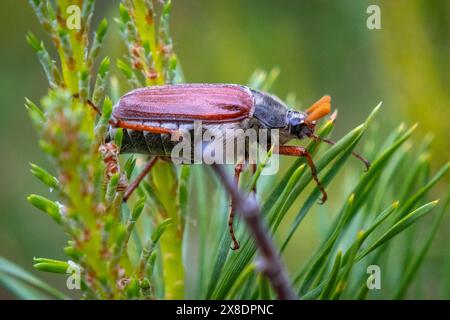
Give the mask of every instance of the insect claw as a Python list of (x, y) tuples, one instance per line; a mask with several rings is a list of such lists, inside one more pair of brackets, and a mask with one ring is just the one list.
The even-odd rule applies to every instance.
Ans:
[(239, 249), (240, 247), (239, 243), (237, 241), (233, 243), (234, 244), (230, 246), (230, 249), (234, 251)]
[(321, 200), (317, 203), (321, 205), (325, 203), (326, 202), (328, 197), (326, 192), (324, 188), (321, 186), (319, 186), (319, 188), (322, 194), (322, 196)]
[(323, 193), (322, 199), (319, 201), (318, 202), (319, 205), (322, 205), (326, 202), (327, 198), (327, 194), (325, 193)]

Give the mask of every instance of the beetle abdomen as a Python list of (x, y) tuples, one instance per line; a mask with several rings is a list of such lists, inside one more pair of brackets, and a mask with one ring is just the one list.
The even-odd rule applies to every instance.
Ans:
[[(170, 156), (171, 151), (178, 141), (173, 140), (170, 134), (153, 133), (152, 132), (128, 129), (123, 129), (123, 138), (121, 150), (121, 153), (137, 153), (146, 154), (152, 156)], [(193, 127), (193, 123), (184, 123), (151, 121), (153, 122), (144, 122), (141, 124), (155, 127), (159, 127), (180, 132), (187, 131), (192, 133)], [(110, 126), (109, 138), (114, 137), (116, 128)]]
[(133, 153), (146, 154), (152, 156), (169, 156), (172, 149), (176, 142), (170, 140), (170, 135), (166, 134), (151, 133), (149, 132), (125, 129), (123, 132), (123, 140), (122, 144), (121, 153)]
[(144, 121), (186, 121), (201, 120), (206, 123), (225, 122), (233, 122), (240, 121), (253, 115), (254, 107), (254, 100), (252, 92), (246, 87), (238, 85), (226, 84), (178, 84), (176, 85), (171, 85), (148, 87), (134, 90), (122, 97), (114, 108), (113, 116), (116, 120), (125, 121), (131, 121), (135, 120)]
[[(242, 122), (219, 124), (210, 124), (178, 123), (174, 122), (170, 123), (163, 123), (153, 122), (148, 125), (154, 126), (158, 126), (162, 125), (167, 128), (174, 130), (182, 134), (182, 138), (187, 140), (190, 145), (191, 154), (176, 154), (174, 158), (182, 158), (189, 161), (194, 159), (194, 152), (199, 146), (201, 150), (211, 143), (215, 144), (216, 148), (221, 149), (220, 153), (225, 154), (229, 151), (230, 145), (234, 151), (237, 146), (233, 146), (234, 140), (230, 142), (229, 137), (235, 139), (239, 136), (243, 141), (249, 138), (247, 130), (251, 125), (248, 120)], [(134, 153), (145, 154), (151, 156), (172, 157), (172, 151), (177, 144), (181, 142), (167, 133), (154, 133), (146, 131), (123, 129), (123, 138), (120, 153)], [(108, 135), (108, 140), (115, 136), (117, 128), (110, 127), (110, 131)], [(204, 140), (208, 132), (214, 136), (214, 140)], [(258, 141), (259, 139), (257, 127), (256, 130), (252, 140)], [(244, 146), (245, 154), (249, 146), (247, 141)], [(196, 140), (201, 145), (194, 145)], [(218, 135), (222, 137), (218, 140)]]

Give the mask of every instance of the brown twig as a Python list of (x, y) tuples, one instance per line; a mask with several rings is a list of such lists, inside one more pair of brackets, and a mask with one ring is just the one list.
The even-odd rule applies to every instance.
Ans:
[(235, 182), (230, 178), (222, 166), (213, 163), (212, 168), (224, 185), (227, 191), (230, 195), (237, 212), (242, 215), (255, 240), (256, 246), (258, 247), (262, 260), (260, 266), (270, 282), (279, 299), (288, 300), (295, 300), (297, 297), (292, 288), (282, 263), (268, 234), (267, 229), (261, 219), (261, 214), (259, 206), (255, 198), (252, 196), (247, 197), (241, 193)]

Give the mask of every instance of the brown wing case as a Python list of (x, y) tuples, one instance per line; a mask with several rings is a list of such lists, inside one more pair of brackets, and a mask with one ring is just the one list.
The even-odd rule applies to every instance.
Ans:
[(245, 87), (237, 85), (219, 84), (180, 84), (176, 85), (169, 85), (149, 87), (134, 90), (123, 96), (115, 107), (112, 116), (118, 120), (128, 121), (185, 121), (200, 120), (211, 123), (218, 122), (235, 122), (250, 117), (253, 112), (254, 100), (250, 90)]

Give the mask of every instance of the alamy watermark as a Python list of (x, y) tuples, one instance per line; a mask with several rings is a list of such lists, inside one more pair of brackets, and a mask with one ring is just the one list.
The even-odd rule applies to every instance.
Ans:
[(379, 6), (377, 5), (369, 5), (367, 8), (366, 13), (369, 14), (369, 15), (366, 21), (366, 25), (369, 30), (378, 30), (382, 28), (381, 25), (381, 10)]
[(67, 275), (68, 273), (69, 275), (66, 281), (66, 285), (69, 290), (75, 290), (73, 289), (80, 290), (81, 288), (81, 278), (82, 268), (77, 264), (72, 261), (69, 260), (68, 263), (69, 265), (66, 271)]
[[(194, 121), (193, 130), (186, 130), (172, 134), (171, 140), (178, 142), (171, 150), (171, 160), (176, 164), (198, 164), (202, 163), (209, 164), (229, 164), (244, 163), (251, 164), (266, 163), (261, 172), (262, 175), (273, 175), (277, 173), (279, 168), (279, 160), (277, 155), (279, 143), (279, 129), (261, 129), (249, 128), (245, 129), (241, 128), (222, 126), (204, 126), (201, 121)], [(272, 157), (267, 159), (268, 149), (272, 149)]]
[(67, 7), (66, 12), (68, 16), (66, 20), (66, 27), (70, 30), (80, 30), (81, 28), (81, 10), (79, 6), (75, 5), (71, 5)]
[(366, 272), (370, 275), (367, 279), (366, 284), (368, 289), (371, 290), (375, 290), (373, 289), (380, 290), (381, 288), (381, 268), (377, 265), (369, 265)]

